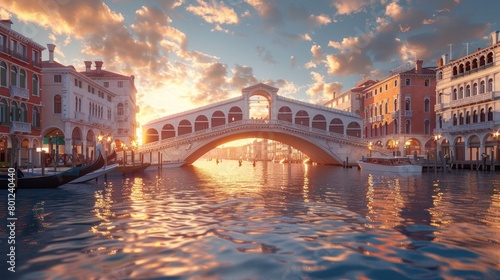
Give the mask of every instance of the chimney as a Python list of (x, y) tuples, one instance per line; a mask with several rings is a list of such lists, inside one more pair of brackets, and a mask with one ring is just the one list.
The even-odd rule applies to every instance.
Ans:
[(443, 60), (442, 59), (438, 59), (437, 61), (436, 59), (436, 64), (438, 68), (443, 66)]
[(92, 62), (90, 61), (84, 61), (85, 65), (85, 69), (86, 73), (89, 73), (91, 69)]
[(442, 60), (442, 64), (443, 66), (447, 64), (448, 62), (448, 56), (447, 54), (443, 54), (441, 60)]
[(102, 61), (95, 61), (96, 68), (96, 72), (97, 74), (101, 74), (102, 67), (103, 63)]
[(49, 53), (49, 63), (53, 63), (54, 61), (54, 50), (56, 46), (53, 44), (47, 44), (48, 49)]
[(491, 33), (492, 41), (492, 45), (494, 45), (498, 43), (499, 41), (499, 35), (500, 31), (494, 31)]
[(2, 20), (0, 21), (2, 25), (3, 25), (9, 28), (10, 30), (13, 23), (10, 19), (8, 20)]
[(415, 71), (417, 74), (421, 74), (422, 72), (422, 67), (423, 61), (421, 60), (417, 60), (415, 66)]

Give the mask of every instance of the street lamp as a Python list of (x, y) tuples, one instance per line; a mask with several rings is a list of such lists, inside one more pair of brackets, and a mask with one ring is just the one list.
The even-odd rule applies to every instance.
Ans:
[(369, 142), (368, 148), (369, 150), (369, 156), (371, 157), (372, 156), (373, 144), (372, 142)]
[(494, 139), (498, 140), (497, 141), (495, 153), (494, 155), (496, 160), (498, 161), (499, 157), (500, 158), (498, 154), (499, 150), (500, 131), (498, 130), (493, 133), (492, 134)]

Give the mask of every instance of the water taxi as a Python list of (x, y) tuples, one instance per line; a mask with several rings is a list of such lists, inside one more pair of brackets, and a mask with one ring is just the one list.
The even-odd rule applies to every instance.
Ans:
[(408, 174), (421, 173), (422, 171), (422, 165), (413, 164), (408, 157), (402, 157), (378, 156), (376, 157), (369, 157), (363, 160), (357, 162), (359, 166), (362, 171), (379, 172), (384, 172), (405, 174), (408, 173)]

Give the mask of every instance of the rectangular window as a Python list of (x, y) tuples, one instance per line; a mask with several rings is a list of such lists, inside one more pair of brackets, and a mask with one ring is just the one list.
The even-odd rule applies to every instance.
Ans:
[(424, 85), (427, 87), (431, 86), (430, 85), (430, 80), (429, 79), (425, 79)]
[(109, 86), (109, 82), (104, 82), (104, 87), (108, 88)]
[(123, 87), (123, 81), (118, 81), (118, 87), (121, 88)]
[(91, 87), (92, 86), (88, 85), (88, 90), (89, 94), (91, 91)]
[(78, 81), (75, 77), (74, 82), (75, 86), (78, 86)]
[(60, 75), (54, 75), (54, 83), (61, 83), (62, 81), (62, 76)]
[(7, 37), (6, 35), (0, 34), (0, 51), (6, 53), (7, 53), (8, 45)]
[(80, 81), (78, 81), (78, 84), (79, 88), (82, 88), (82, 82)]
[(406, 86), (410, 86), (411, 84), (411, 79), (410, 78), (406, 78), (405, 80), (405, 84)]

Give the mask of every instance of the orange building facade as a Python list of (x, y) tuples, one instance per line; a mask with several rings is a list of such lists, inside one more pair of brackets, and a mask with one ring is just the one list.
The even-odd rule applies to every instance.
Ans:
[(42, 145), (41, 131), (42, 91), (41, 83), (42, 79), (41, 56), (45, 48), (32, 40), (11, 29), (12, 21), (8, 20), (0, 20), (0, 162), (5, 162), (12, 166), (16, 165), (25, 166), (30, 162), (37, 161), (38, 154), (35, 150)]
[(367, 140), (368, 149), (386, 154), (391, 152), (395, 155), (434, 155), (436, 145), (433, 136), (435, 125), (434, 107), (435, 103), (436, 78), (434, 68), (423, 67), (423, 61), (417, 60), (413, 68), (408, 64), (392, 71), (392, 75), (381, 81), (376, 82), (364, 90), (361, 96), (362, 102), (362, 114), (364, 129), (364, 135)]

